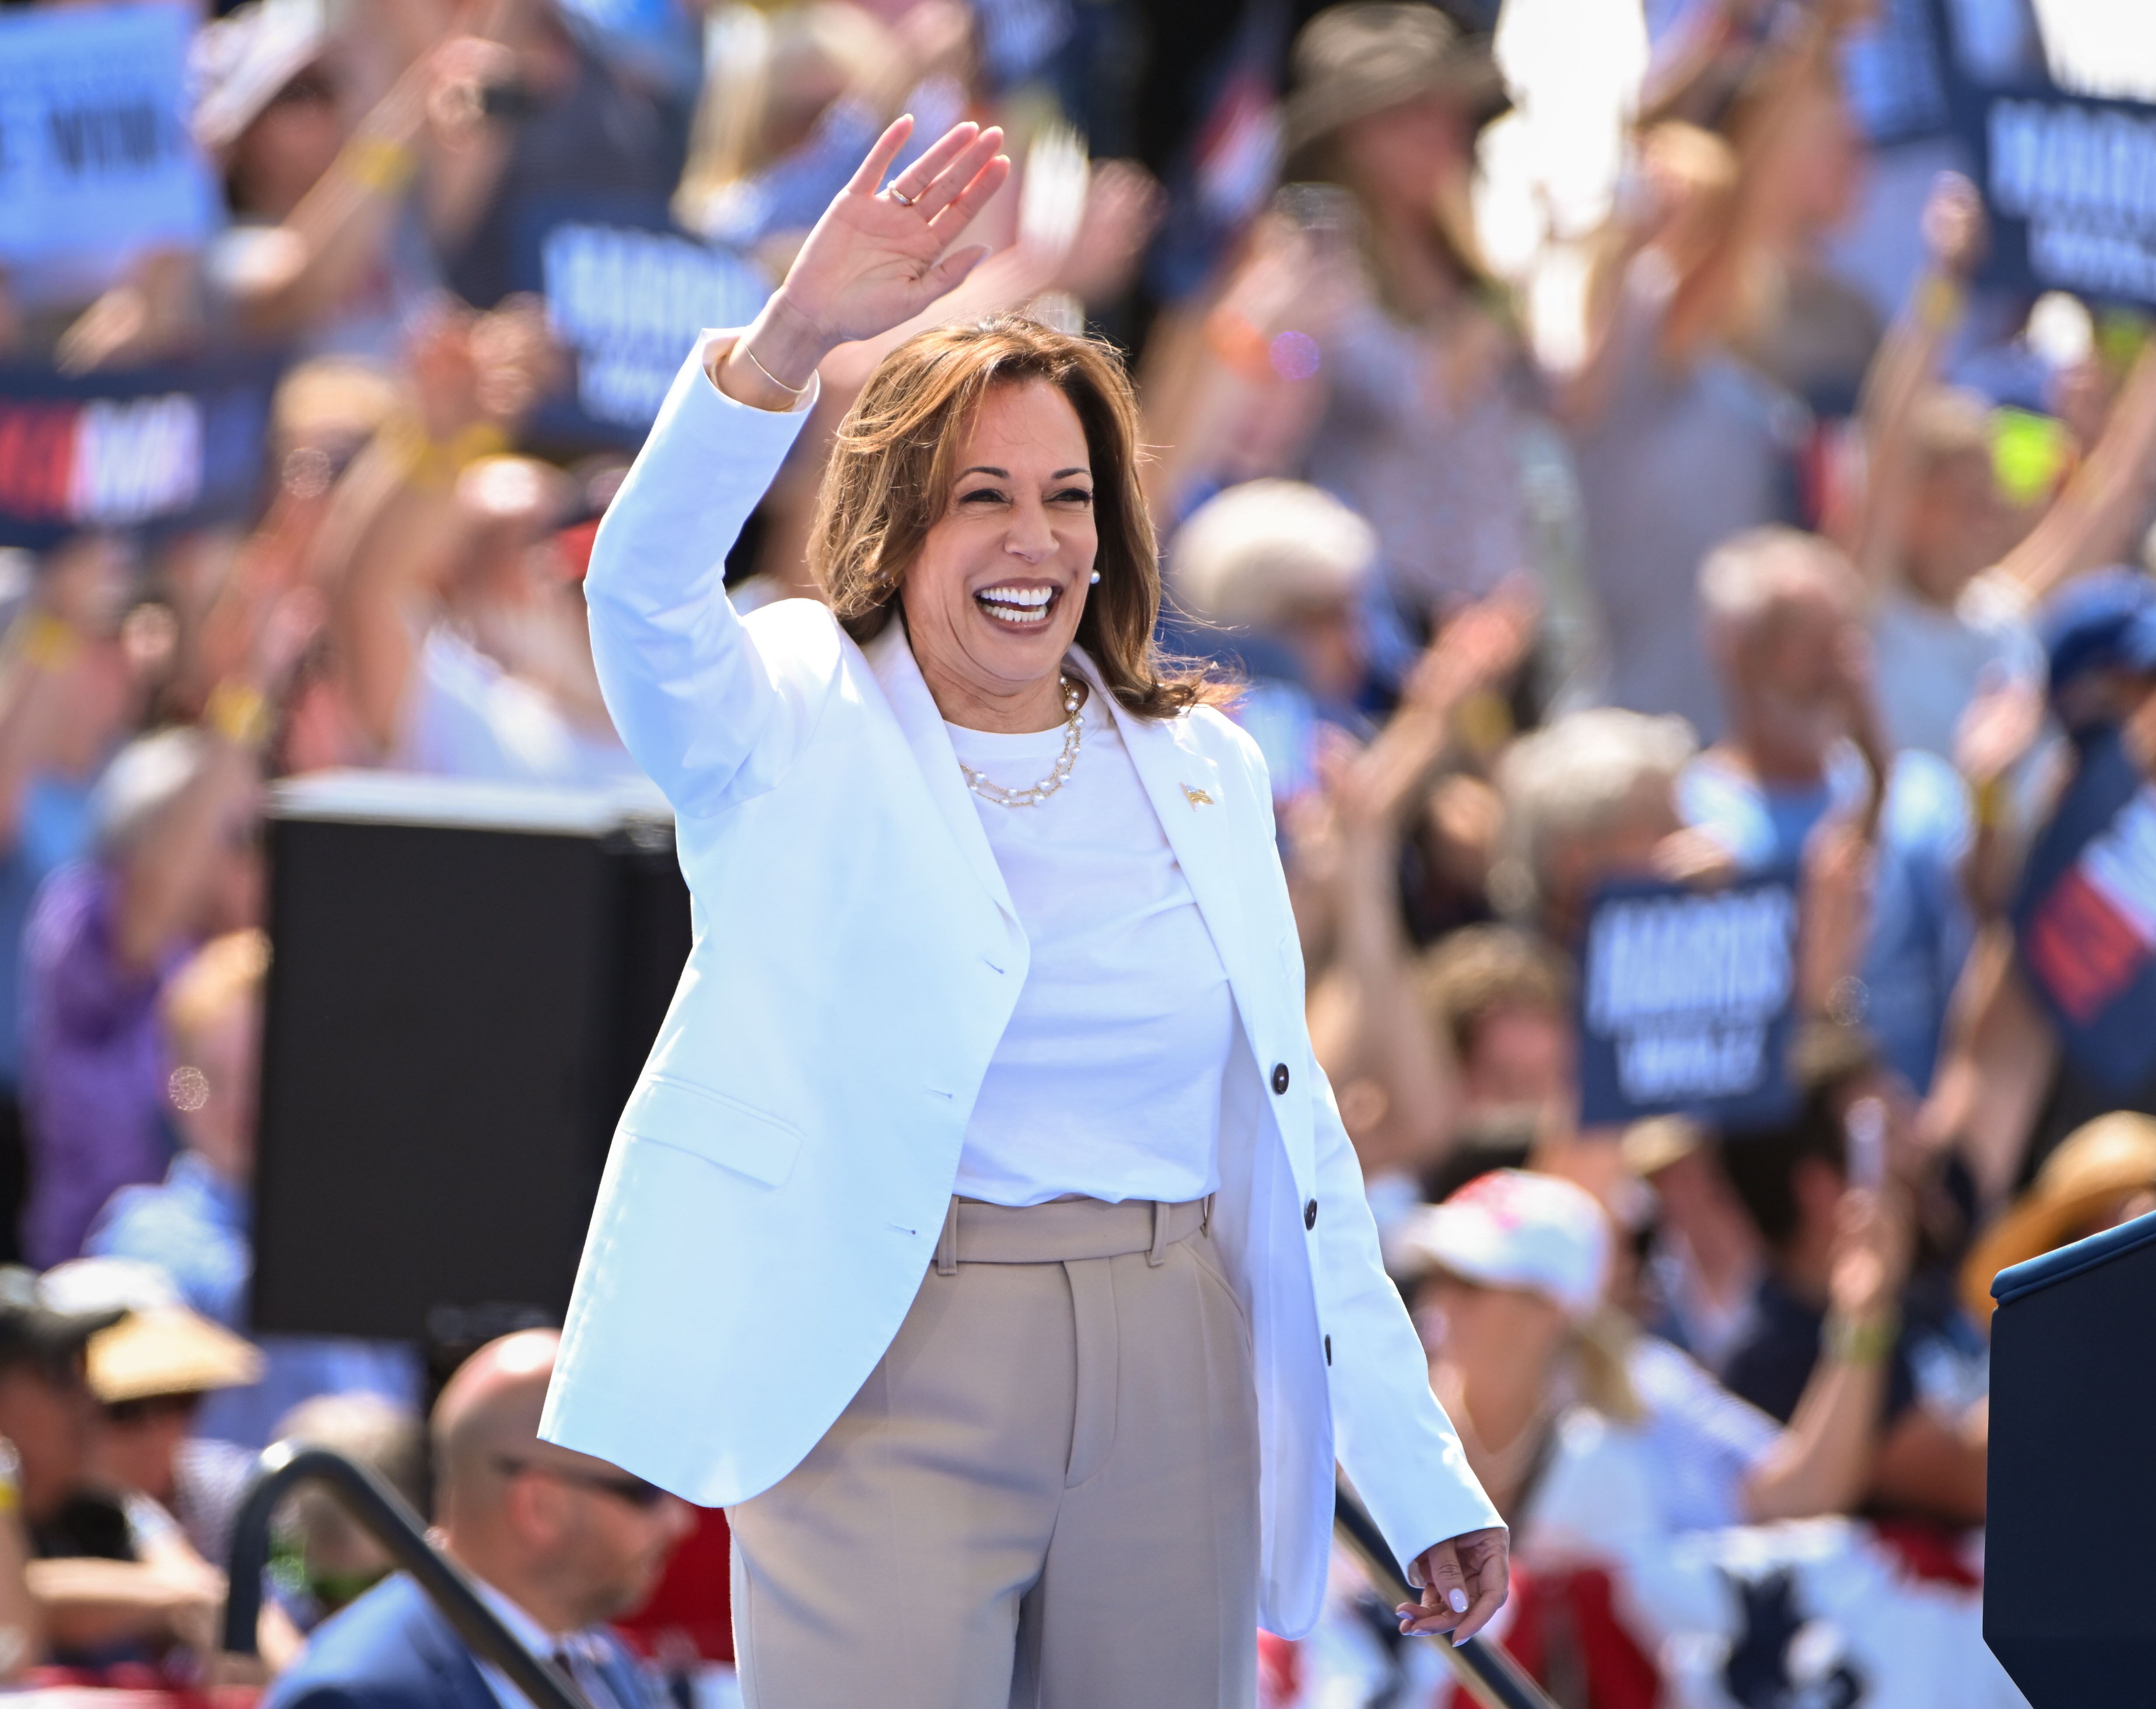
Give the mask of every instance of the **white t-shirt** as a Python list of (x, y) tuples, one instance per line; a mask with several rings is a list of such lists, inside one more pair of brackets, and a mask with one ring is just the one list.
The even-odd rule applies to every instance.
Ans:
[[(1220, 957), (1115, 724), (1096, 692), (1082, 712), (1083, 745), (1065, 786), (1040, 804), (1009, 808), (973, 795), (985, 832), (1030, 943), (1030, 966), (1011, 1020), (993, 1057), (966, 1133), (955, 1191), (963, 1197), (1018, 1207), (1074, 1195), (1106, 1200), (1192, 1201), (1215, 1191), (1221, 1089), (1237, 1021)], [(1049, 776), (1062, 749), (1065, 728), (1016, 735), (984, 733), (946, 724), (958, 759), (998, 785), (1022, 790)]]
[(1972, 579), (1950, 610), (1924, 602), (1897, 586), (1885, 595), (1873, 617), (1875, 691), (1887, 739), (1895, 751), (1912, 747), (1953, 759), (1956, 729), (1963, 713), (1978, 693), (2020, 681), (2042, 687), (2043, 653), (2011, 587), (1989, 573)]

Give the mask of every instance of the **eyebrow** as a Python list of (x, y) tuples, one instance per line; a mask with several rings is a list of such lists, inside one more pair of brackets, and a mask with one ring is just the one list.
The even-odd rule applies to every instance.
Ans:
[[(988, 466), (973, 466), (959, 471), (957, 478), (962, 479), (973, 473), (983, 473), (997, 478), (1010, 479), (1009, 471), (1006, 469)], [(1075, 466), (1054, 471), (1048, 478), (1057, 481), (1075, 475), (1090, 476), (1090, 469), (1084, 466)]]

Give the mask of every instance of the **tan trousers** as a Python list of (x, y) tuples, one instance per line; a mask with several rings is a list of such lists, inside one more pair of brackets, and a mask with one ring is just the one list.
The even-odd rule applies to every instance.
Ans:
[(1250, 1331), (1205, 1225), (1207, 1206), (1068, 1200), (1020, 1210), (956, 1200), (934, 1263), (893, 1343), (853, 1401), (803, 1464), (770, 1490), (731, 1510), (736, 1652), (748, 1709), (1245, 1709), (1253, 1703), (1259, 1531), (1255, 1404)]

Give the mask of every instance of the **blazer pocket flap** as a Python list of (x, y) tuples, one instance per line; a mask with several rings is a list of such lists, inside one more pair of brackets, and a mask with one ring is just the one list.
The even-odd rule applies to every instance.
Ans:
[(781, 1185), (793, 1168), (802, 1141), (798, 1131), (789, 1125), (714, 1090), (662, 1075), (644, 1079), (625, 1107), (620, 1125), (625, 1134), (678, 1149), (773, 1187)]

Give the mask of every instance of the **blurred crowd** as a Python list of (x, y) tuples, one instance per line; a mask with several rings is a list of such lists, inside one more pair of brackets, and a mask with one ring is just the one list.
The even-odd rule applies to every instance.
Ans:
[[(216, 206), (185, 240), (154, 234), (0, 265), (0, 361), (64, 383), (259, 359), (276, 373), (237, 509), (117, 528), (71, 522), (0, 563), (0, 1429), (14, 1448), (13, 1520), (0, 1526), (0, 1668), (199, 1680), (236, 1499), (256, 1449), (295, 1434), (376, 1465), (548, 1640), (629, 1611), (685, 1523), (649, 1487), (568, 1463), (531, 1463), (633, 1538), (518, 1496), (543, 1346), (490, 1349), (442, 1396), (429, 1478), (420, 1349), (249, 1331), (251, 1186), (265, 972), (264, 803), (276, 778), (349, 766), (589, 790), (635, 784), (593, 676), (580, 585), (594, 529), (696, 328), (745, 322), (890, 116), (1001, 122), (1018, 170), (969, 234), (994, 253), (923, 322), (1014, 308), (1116, 342), (1139, 382), (1168, 585), (1163, 641), (1241, 681), (1236, 715), (1265, 751), (1309, 977), (1309, 1017), (1439, 1394), (1513, 1534), (1520, 1579), (1498, 1634), (1564, 1705), (2015, 1702), (1979, 1641), (1990, 1279), (2003, 1267), (2156, 1208), (2156, 1058), (2113, 1013), (2156, 955), (2156, 836), (2125, 825), (2156, 781), (2156, 347), (2129, 314), (1986, 284), (1987, 212), (1969, 178), (1879, 142), (1854, 67), (1904, 9), (1893, 0), (1514, 0), (1499, 4), (1102, 0), (248, 0), (188, 23), (188, 129)], [(1797, 904), (1780, 1099), (1762, 1114), (1583, 1117), (1581, 974), (1597, 905), (1612, 884), (1704, 893), (1781, 876)], [(1381, 1589), (1345, 1554), (1319, 1631), (1261, 1645), (1269, 1709), (1445, 1702), (1443, 1658), (1394, 1634)], [(1513, 17), (1546, 33), (1623, 13), (1640, 52), (1611, 63), (1609, 168), (1593, 198), (1537, 196), (1504, 139), (1563, 117)], [(830, 433), (900, 329), (829, 358), (814, 420), (727, 567), (738, 606), (818, 595), (803, 553)], [(327, 1506), (289, 1521), (264, 1652), (280, 1670), (387, 1562)], [(420, 1614), (379, 1603), (309, 1678)], [(0, 492), (29, 482), (33, 441), (0, 432)], [(94, 12), (56, 3), (0, 9), (0, 25)], [(2057, 902), (2105, 835), (2108, 865)]]

